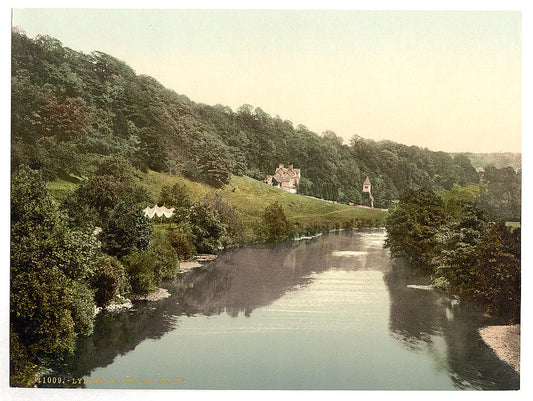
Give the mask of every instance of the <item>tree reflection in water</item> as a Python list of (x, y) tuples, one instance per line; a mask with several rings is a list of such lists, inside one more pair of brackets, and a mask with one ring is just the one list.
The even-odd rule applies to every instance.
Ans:
[(487, 325), (504, 324), (502, 322), (483, 314), (473, 306), (441, 292), (408, 287), (408, 285), (429, 285), (429, 279), (413, 272), (404, 261), (397, 261), (389, 272), (385, 274), (384, 279), (390, 293), (390, 320), (389, 327), (391, 336), (399, 341), (410, 350), (428, 353), (434, 360), (438, 369), (447, 372), (457, 388), (502, 389), (519, 389), (519, 375), (510, 367), (498, 359), (493, 352), (487, 352), (488, 347), (481, 339), (478, 333), (478, 329)]
[(288, 242), (272, 246), (248, 247), (223, 253), (217, 260), (203, 267), (182, 275), (177, 279), (164, 282), (161, 286), (169, 290), (171, 297), (155, 302), (135, 302), (133, 309), (127, 312), (113, 313), (104, 313), (95, 320), (94, 333), (90, 336), (79, 336), (74, 354), (64, 356), (64, 360), (53, 364), (54, 375), (60, 374), (66, 377), (80, 378), (88, 375), (96, 368), (110, 365), (117, 355), (123, 355), (133, 350), (146, 339), (159, 339), (168, 332), (179, 328), (180, 316), (192, 316), (198, 314), (210, 316), (225, 313), (236, 318), (241, 312), (248, 318), (256, 308), (271, 304), (287, 292), (309, 284), (313, 273), (320, 273), (332, 266), (331, 253), (340, 244), (352, 244), (358, 240), (358, 236), (345, 233), (315, 240), (299, 242)]
[(110, 365), (116, 357), (130, 352), (147, 339), (158, 340), (171, 331), (180, 330), (180, 320), (197, 315), (208, 316), (224, 314), (242, 319), (253, 316), (255, 310), (273, 303), (289, 292), (310, 285), (315, 277), (329, 269), (378, 271), (382, 273), (388, 292), (375, 292), (378, 297), (390, 297), (390, 310), (384, 310), (383, 320), (386, 328), (388, 312), (389, 334), (411, 352), (425, 354), (433, 360), (435, 368), (449, 376), (457, 388), (514, 389), (519, 387), (519, 375), (497, 358), (480, 339), (477, 330), (481, 326), (497, 323), (466, 303), (457, 304), (451, 296), (432, 291), (409, 288), (410, 284), (428, 284), (427, 279), (416, 275), (404, 265), (397, 263), (393, 266), (383, 245), (384, 231), (369, 231), (334, 234), (312, 241), (286, 243), (274, 246), (247, 247), (223, 253), (215, 262), (162, 284), (172, 296), (154, 303), (136, 302), (133, 310), (116, 314), (103, 314), (96, 319), (94, 335), (79, 338), (76, 352), (53, 366), (55, 375), (79, 378), (89, 376), (94, 369)]

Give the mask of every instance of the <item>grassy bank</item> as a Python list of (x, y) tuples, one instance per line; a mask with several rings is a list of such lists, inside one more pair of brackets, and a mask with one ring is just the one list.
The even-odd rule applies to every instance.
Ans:
[[(261, 224), (264, 211), (267, 206), (276, 201), (280, 203), (289, 221), (293, 226), (296, 233), (306, 234), (338, 228), (347, 228), (363, 226), (369, 226), (374, 227), (383, 226), (388, 213), (384, 211), (361, 208), (339, 204), (333, 204), (323, 201), (289, 193), (248, 177), (233, 176), (229, 184), (219, 190), (205, 184), (191, 181), (181, 176), (150, 171), (138, 177), (138, 183), (145, 188), (149, 196), (148, 202), (157, 202), (162, 186), (171, 186), (177, 183), (185, 186), (193, 202), (197, 202), (207, 196), (217, 194), (234, 206), (245, 226), (246, 236), (252, 239), (255, 228)], [(77, 184), (61, 180), (57, 180), (48, 184), (50, 191), (56, 199), (61, 200), (77, 187)]]

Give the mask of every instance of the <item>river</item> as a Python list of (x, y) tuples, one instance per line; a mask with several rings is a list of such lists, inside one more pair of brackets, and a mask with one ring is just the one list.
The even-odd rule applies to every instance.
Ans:
[(119, 313), (105, 313), (96, 317), (94, 335), (79, 338), (76, 352), (55, 368), (53, 375), (67, 381), (66, 387), (107, 388), (216, 389), (384, 389), (403, 390), (519, 389), (519, 374), (499, 359), (479, 337), (478, 328), (500, 323), (467, 304), (442, 293), (407, 286), (428, 284), (425, 280), (400, 264), (394, 265), (383, 245), (385, 233), (382, 229), (335, 233), (317, 239), (243, 248), (225, 252), (214, 262), (161, 285), (171, 293), (171, 297), (155, 302), (136, 302), (132, 310)]

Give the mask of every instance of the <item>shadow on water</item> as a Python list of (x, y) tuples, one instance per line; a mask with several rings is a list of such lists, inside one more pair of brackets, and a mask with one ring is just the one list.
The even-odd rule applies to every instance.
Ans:
[(361, 241), (358, 232), (347, 232), (305, 241), (291, 241), (274, 245), (252, 246), (225, 252), (213, 262), (161, 284), (170, 292), (171, 297), (155, 302), (135, 302), (133, 310), (117, 313), (103, 313), (96, 318), (92, 335), (78, 337), (75, 354), (66, 355), (52, 367), (55, 375), (60, 374), (66, 377), (79, 378), (87, 376), (96, 368), (110, 365), (117, 355), (123, 355), (135, 349), (139, 344), (148, 339), (158, 340), (167, 333), (179, 327), (181, 317), (200, 314), (209, 316), (224, 313), (236, 318), (240, 313), (249, 318), (256, 308), (269, 305), (288, 292), (307, 285), (312, 281), (311, 274), (323, 272), (333, 266), (341, 268), (350, 261), (330, 257), (334, 250), (354, 246), (354, 242)]
[(391, 336), (411, 350), (429, 353), (441, 370), (447, 371), (455, 386), (460, 389), (518, 389), (520, 385), (520, 375), (497, 357), (482, 340), (477, 332), (480, 327), (505, 323), (481, 313), (477, 308), (452, 296), (436, 291), (408, 287), (408, 285), (429, 285), (428, 279), (414, 274), (404, 261), (394, 262), (393, 268), (384, 277), (390, 296), (390, 317), (389, 328)]

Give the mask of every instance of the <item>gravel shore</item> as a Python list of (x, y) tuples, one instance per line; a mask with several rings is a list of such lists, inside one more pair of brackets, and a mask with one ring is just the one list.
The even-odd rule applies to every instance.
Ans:
[(479, 330), (481, 337), (493, 350), (499, 358), (511, 366), (519, 373), (520, 371), (520, 324), (515, 325), (501, 326), (491, 326), (485, 327)]
[(114, 302), (104, 307), (95, 307), (95, 311), (94, 315), (96, 316), (97, 315), (103, 311), (110, 312), (120, 312), (126, 310), (127, 310), (133, 307), (133, 305), (130, 299), (119, 296), (122, 302), (120, 303)]
[(160, 288), (159, 289), (147, 295), (129, 294), (128, 297), (130, 300), (141, 301), (156, 301), (170, 297), (170, 294), (166, 289)]
[(188, 272), (195, 269), (195, 268), (203, 266), (202, 264), (194, 261), (188, 261), (186, 262), (180, 262), (180, 270), (179, 272), (180, 274)]
[(189, 272), (199, 267), (201, 267), (217, 258), (217, 255), (211, 254), (197, 254), (194, 261), (184, 261), (180, 262), (180, 269), (179, 273), (181, 274)]

